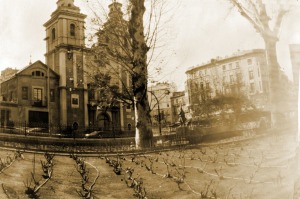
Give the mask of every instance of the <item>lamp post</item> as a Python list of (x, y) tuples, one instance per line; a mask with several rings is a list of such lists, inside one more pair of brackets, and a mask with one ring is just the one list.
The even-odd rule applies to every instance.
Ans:
[[(156, 101), (157, 101), (157, 105), (158, 119), (159, 129), (159, 133), (160, 137), (162, 135), (161, 124), (161, 117), (160, 110), (159, 101), (157, 97), (152, 90), (147, 92), (151, 93), (153, 96), (154, 96)], [(171, 92), (169, 90), (165, 90), (165, 93), (163, 94), (167, 95)]]
[(47, 59), (46, 57), (47, 63), (47, 81), (46, 79), (47, 83), (47, 101), (48, 117), (48, 133), (51, 137), (51, 117), (50, 110), (51, 112), (50, 104), (51, 106), (50, 101), (50, 95), (51, 97), (50, 92), (51, 92), (50, 87), (50, 73), (49, 58), (48, 59), (49, 55), (49, 36), (44, 39), (46, 41), (47, 51), (47, 55), (46, 53)]

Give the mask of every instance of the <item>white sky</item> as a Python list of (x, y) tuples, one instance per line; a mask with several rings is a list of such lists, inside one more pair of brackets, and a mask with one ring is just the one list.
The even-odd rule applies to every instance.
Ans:
[[(168, 5), (171, 5), (170, 11), (172, 18), (165, 26), (167, 36), (163, 38), (164, 44), (166, 45), (163, 59), (162, 72), (160, 76), (150, 74), (155, 80), (164, 81), (173, 81), (182, 89), (186, 78), (185, 71), (190, 67), (200, 64), (218, 56), (230, 55), (238, 50), (247, 50), (255, 48), (264, 48), (263, 41), (248, 22), (234, 9), (230, 9), (230, 5), (228, 0), (169, 0)], [(0, 70), (11, 67), (20, 69), (28, 65), (31, 56), (32, 62), (39, 60), (45, 62), (44, 55), (46, 48), (44, 39), (45, 37), (45, 31), (43, 24), (49, 19), (51, 14), (56, 8), (56, 0), (0, 0)], [(300, 43), (300, 1), (294, 0), (285, 0), (294, 5), (292, 10), (286, 16), (282, 25), (280, 41), (278, 44), (278, 55), (279, 62), (284, 69), (291, 75), (288, 44), (293, 43)], [(88, 7), (86, 7), (86, 1), (75, 0), (75, 4), (81, 8), (81, 13), (90, 14)], [(112, 2), (107, 0), (101, 2)]]

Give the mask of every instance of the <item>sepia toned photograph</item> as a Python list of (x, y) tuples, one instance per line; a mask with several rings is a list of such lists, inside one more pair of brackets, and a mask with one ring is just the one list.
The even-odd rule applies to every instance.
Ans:
[(300, 1), (296, 0), (42, 0), (0, 0), (0, 199), (135, 199), (300, 199), (300, 129), (299, 120), (300, 20)]

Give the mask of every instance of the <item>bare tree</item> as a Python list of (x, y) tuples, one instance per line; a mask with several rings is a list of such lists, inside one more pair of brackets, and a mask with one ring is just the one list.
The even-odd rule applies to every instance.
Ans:
[(280, 77), (280, 67), (277, 60), (277, 53), (276, 46), (279, 39), (280, 29), (283, 19), (288, 10), (283, 7), (283, 4), (280, 4), (277, 0), (277, 10), (274, 10), (275, 5), (272, 13), (268, 14), (267, 6), (266, 3), (261, 0), (254, 1), (252, 0), (229, 0), (238, 10), (244, 18), (250, 22), (250, 23), (261, 36), (265, 43), (266, 57), (268, 66), (270, 83), (269, 84), (270, 101), (272, 118), (272, 124), (275, 125), (277, 121), (279, 112), (282, 110), (280, 106), (280, 102), (282, 97), (278, 91), (281, 90)]
[(132, 40), (132, 48), (133, 58), (132, 63), (133, 67), (132, 84), (132, 88), (134, 96), (134, 102), (136, 121), (136, 144), (137, 148), (151, 146), (152, 138), (153, 134), (150, 125), (151, 125), (150, 108), (147, 95), (147, 83), (148, 79), (147, 60), (147, 53), (149, 49), (146, 43), (145, 38), (143, 21), (143, 17), (145, 12), (145, 4), (144, 0), (131, 0), (131, 17), (129, 21), (129, 29), (130, 37)]
[[(110, 5), (110, 12), (105, 16), (106, 20), (105, 22), (94, 12), (96, 18), (92, 21), (100, 27), (96, 32), (97, 41), (92, 47), (90, 52), (89, 69), (86, 73), (91, 82), (91, 87), (102, 91), (101, 97), (105, 98), (106, 104), (110, 104), (116, 101), (120, 102), (120, 109), (122, 104), (133, 106), (135, 111), (136, 141), (136, 148), (150, 147), (152, 144), (152, 138), (153, 136), (151, 126), (150, 108), (147, 93), (147, 87), (149, 75), (149, 65), (152, 60), (156, 58), (153, 52), (157, 45), (158, 36), (160, 32), (159, 25), (164, 7), (163, 1), (152, 0), (145, 2), (146, 1), (129, 0), (124, 14), (122, 10), (122, 4), (115, 1)], [(145, 18), (146, 4), (149, 16)]]

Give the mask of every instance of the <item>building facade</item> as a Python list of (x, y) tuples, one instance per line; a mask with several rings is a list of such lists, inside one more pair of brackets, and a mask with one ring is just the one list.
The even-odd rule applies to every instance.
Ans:
[[(295, 122), (299, 124), (298, 119), (300, 114), (298, 105), (299, 97), (299, 83), (300, 77), (299, 79), (300, 61), (300, 44), (290, 44), (289, 48), (290, 50), (290, 56), (292, 65), (293, 79), (293, 90), (291, 100), (292, 98), (291, 103), (293, 108), (295, 112), (293, 117)], [(299, 140), (300, 138), (300, 133), (299, 131), (298, 138)]]
[(293, 80), (294, 84), (298, 87), (299, 83), (299, 78), (300, 62), (300, 44), (290, 44), (289, 48), (290, 52), (290, 56), (292, 64)]
[(84, 75), (85, 66), (85, 56), (86, 52), (85, 43), (84, 20), (87, 16), (81, 13), (80, 14), (80, 9), (74, 5), (74, 0), (57, 0), (57, 9), (51, 14), (51, 18), (44, 24), (46, 31), (46, 51), (45, 56), (47, 65), (60, 76), (58, 89), (59, 95), (59, 109), (60, 125), (66, 125), (70, 126), (74, 124), (83, 127), (88, 127), (88, 96), (86, 79)]
[(224, 58), (218, 57), (215, 59), (211, 59), (210, 61), (199, 66), (193, 67), (186, 71), (187, 78), (188, 105), (191, 112), (197, 112), (197, 107), (204, 101), (215, 97), (219, 95), (242, 95), (247, 97), (258, 108), (262, 110), (269, 110), (268, 103), (269, 86), (268, 73), (268, 69), (265, 56), (265, 50), (259, 49), (254, 50), (246, 51), (240, 51), (230, 56)]
[(18, 69), (14, 69), (10, 67), (6, 68), (5, 70), (1, 71), (0, 82), (0, 83), (10, 78), (18, 72)]
[(160, 118), (162, 126), (163, 125), (167, 125), (172, 123), (173, 119), (172, 119), (171, 98), (172, 94), (176, 89), (173, 84), (168, 83), (164, 82), (159, 82), (154, 85), (148, 87), (148, 98), (150, 106), (151, 112), (150, 114), (152, 119), (152, 123), (156, 125), (159, 123), (158, 118), (159, 120), (158, 116), (160, 113)]
[(134, 110), (132, 104), (131, 81), (129, 73), (131, 63), (124, 61), (125, 56), (129, 61), (130, 59), (127, 54), (126, 49), (128, 49), (128, 29), (127, 22), (123, 17), (122, 4), (115, 1), (109, 5), (109, 13), (106, 21), (97, 33), (98, 41), (91, 49), (91, 53), (89, 57), (87, 72), (89, 85), (89, 97), (90, 101), (89, 106), (90, 109), (89, 114), (91, 125), (95, 126), (104, 125), (108, 129), (128, 131), (134, 130), (135, 122)]
[(59, 75), (45, 65), (40, 60), (15, 73), (12, 77), (1, 83), (1, 95), (2, 99), (0, 102), (0, 122), (1, 126), (10, 126), (8, 125), (20, 126), (29, 125), (27, 126), (47, 125), (49, 121), (56, 123), (59, 123), (59, 109), (58, 105), (59, 99), (58, 87), (59, 79)]
[[(1, 71), (0, 82), (0, 91), (1, 89), (1, 83), (10, 78), (19, 71), (16, 69), (14, 69), (10, 67), (6, 68), (5, 70)], [(0, 96), (0, 101), (2, 100), (2, 96)]]
[(185, 93), (184, 91), (180, 91), (178, 92), (173, 92), (173, 93), (170, 99), (171, 101), (171, 111), (172, 117), (171, 115), (172, 121), (170, 122), (175, 123), (179, 122), (179, 114), (181, 111), (182, 109), (184, 112), (186, 105), (185, 97)]
[[(1, 84), (1, 125), (5, 126), (9, 123), (26, 123), (31, 125), (42, 124), (50, 124), (63, 127), (74, 126), (84, 129), (92, 127), (99, 129), (106, 130), (118, 129), (125, 130), (130, 130), (134, 129), (134, 114), (133, 107), (116, 99), (99, 89), (99, 85), (93, 85), (93, 80), (87, 75), (87, 72), (94, 72), (91, 64), (88, 58), (93, 57), (92, 50), (85, 47), (85, 36), (84, 27), (86, 15), (80, 13), (80, 9), (74, 4), (74, 0), (58, 0), (56, 9), (51, 15), (51, 17), (44, 25), (46, 32), (46, 52), (45, 54), (46, 64), (38, 61), (30, 65), (13, 75), (11, 70), (7, 70), (2, 73), (2, 77), (8, 79)], [(110, 85), (117, 86), (121, 94), (130, 83), (130, 79), (124, 68), (113, 63), (118, 70), (114, 71), (110, 64), (103, 67), (94, 62), (98, 68), (103, 69), (113, 78)], [(126, 22), (122, 17), (121, 8), (122, 4), (114, 2), (109, 7), (110, 11), (108, 20), (105, 24), (104, 32), (108, 35), (112, 35), (108, 31), (117, 24)], [(113, 42), (106, 41), (107, 37), (99, 38), (99, 43), (105, 41), (107, 45), (112, 45)], [(100, 45), (101, 50), (106, 48)], [(13, 76), (9, 78), (8, 73)]]

